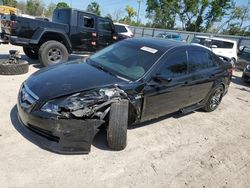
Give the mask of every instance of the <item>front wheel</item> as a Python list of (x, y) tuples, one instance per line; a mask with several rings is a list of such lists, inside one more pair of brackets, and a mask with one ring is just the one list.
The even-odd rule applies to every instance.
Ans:
[(39, 50), (39, 59), (41, 63), (45, 66), (48, 66), (57, 64), (65, 62), (68, 60), (68, 56), (69, 56), (67, 48), (61, 43), (57, 41), (48, 41), (41, 45), (41, 46)]
[(109, 120), (109, 124), (107, 130), (107, 139), (109, 147), (114, 150), (122, 150), (126, 147), (127, 143), (127, 136), (128, 116), (128, 108), (129, 104), (127, 100), (122, 100), (122, 101), (112, 104), (110, 110)]
[(217, 109), (217, 108), (221, 102), (224, 92), (224, 87), (221, 85), (219, 85), (215, 87), (210, 94), (204, 107), (203, 106), (203, 110), (208, 111), (206, 112), (211, 112)]

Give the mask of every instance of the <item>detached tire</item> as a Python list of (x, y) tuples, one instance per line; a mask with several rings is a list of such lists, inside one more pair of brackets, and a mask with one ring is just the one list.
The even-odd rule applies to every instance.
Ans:
[(0, 75), (19, 75), (27, 73), (29, 69), (29, 65), (27, 61), (21, 60), (19, 60), (17, 64), (12, 63), (10, 64), (8, 59), (0, 61)]
[(67, 48), (61, 43), (60, 42), (51, 40), (46, 42), (42, 45), (41, 46), (38, 53), (39, 55), (39, 59), (41, 63), (45, 66), (48, 66), (57, 64), (66, 62), (68, 60), (68, 56), (69, 56)]
[(29, 47), (23, 47), (23, 50), (26, 56), (27, 56), (31, 59), (37, 60), (38, 58), (38, 49)]
[(221, 102), (222, 98), (223, 98), (224, 88), (222, 85), (217, 85), (219, 86), (215, 86), (210, 93), (210, 94), (205, 105), (202, 109), (207, 112), (211, 112), (217, 109), (217, 108)]
[(109, 118), (109, 124), (107, 130), (107, 136), (108, 146), (112, 149), (117, 151), (122, 150), (126, 147), (127, 143), (127, 136), (128, 116), (128, 108), (129, 104), (127, 100), (123, 100), (119, 102), (111, 105), (111, 106)]

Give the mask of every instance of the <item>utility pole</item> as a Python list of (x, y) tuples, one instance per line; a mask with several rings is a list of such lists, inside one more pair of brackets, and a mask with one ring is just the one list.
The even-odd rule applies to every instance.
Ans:
[(138, 4), (138, 8), (137, 17), (137, 24), (139, 21), (140, 9), (142, 0), (137, 0)]
[(71, 0), (71, 8), (74, 8), (72, 7), (73, 5), (73, 0)]

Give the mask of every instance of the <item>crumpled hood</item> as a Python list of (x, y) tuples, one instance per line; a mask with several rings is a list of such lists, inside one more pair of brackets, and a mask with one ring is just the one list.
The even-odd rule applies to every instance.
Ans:
[(67, 95), (82, 91), (91, 89), (104, 87), (112, 85), (127, 82), (120, 79), (90, 65), (81, 61), (75, 61), (73, 62), (60, 65), (44, 68), (30, 76), (26, 82), (26, 84), (32, 92), (33, 92), (38, 96), (41, 101), (47, 101), (58, 97)]

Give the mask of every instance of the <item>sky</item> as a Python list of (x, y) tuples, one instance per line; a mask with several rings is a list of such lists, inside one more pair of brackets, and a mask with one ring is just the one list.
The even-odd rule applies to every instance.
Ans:
[[(138, 10), (138, 4), (139, 6), (138, 0), (64, 0), (64, 2), (68, 3), (70, 6), (72, 2), (72, 7), (85, 10), (87, 7), (87, 5), (94, 1), (98, 2), (101, 8), (102, 15), (106, 15), (109, 13), (112, 15), (115, 10), (124, 10), (126, 6), (127, 5), (132, 6), (137, 12)], [(147, 19), (145, 18), (146, 14), (146, 1), (148, 0), (140, 0), (141, 1), (141, 7), (139, 17), (142, 22), (147, 22)], [(236, 4), (239, 5), (243, 5), (247, 6), (248, 2), (248, 0), (235, 0)], [(52, 2), (56, 4), (62, 0), (44, 0), (44, 1), (46, 4), (47, 5)], [(244, 24), (246, 24), (250, 25), (250, 21)]]

